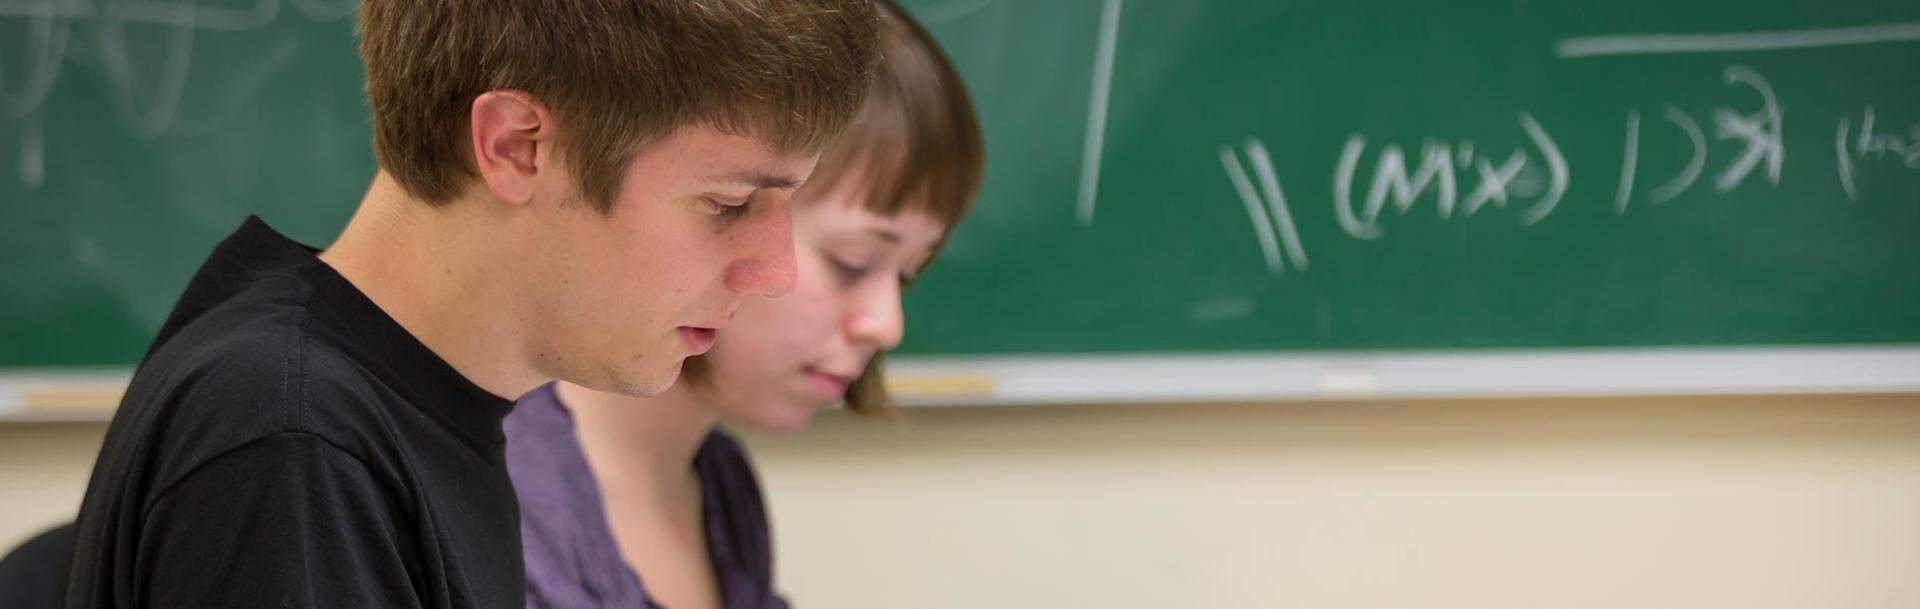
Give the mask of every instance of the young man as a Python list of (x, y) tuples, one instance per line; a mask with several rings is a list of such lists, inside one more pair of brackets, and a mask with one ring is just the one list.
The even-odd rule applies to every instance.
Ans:
[(359, 32), (381, 169), (339, 241), (319, 255), (251, 218), (216, 249), (188, 287), (140, 366), (109, 431), (80, 514), (66, 607), (520, 607), (524, 595), (517, 504), (503, 462), (501, 421), (513, 398), (553, 378), (628, 395), (654, 395), (672, 384), (684, 357), (705, 351), (743, 297), (787, 292), (795, 275), (786, 199), (811, 171), (819, 150), (854, 115), (873, 60), (876, 20), (867, 0), (597, 0), (422, 2), (367, 0), (360, 8)]
[(778, 587), (768, 513), (750, 455), (724, 426), (780, 433), (798, 431), (824, 406), (842, 399), (852, 412), (884, 416), (890, 411), (882, 380), (882, 356), (901, 342), (904, 330), (903, 292), (926, 267), (970, 208), (984, 175), (985, 148), (973, 104), (961, 77), (932, 36), (892, 1), (874, 0), (881, 15), (880, 61), (859, 119), (826, 150), (813, 176), (792, 202), (798, 275), (793, 293), (778, 299), (755, 299), (745, 305), (711, 352), (691, 360), (681, 381), (664, 394), (643, 398), (595, 391), (560, 382), (524, 395), (506, 422), (508, 465), (526, 511), (521, 522), (527, 570), (528, 609), (786, 609)]

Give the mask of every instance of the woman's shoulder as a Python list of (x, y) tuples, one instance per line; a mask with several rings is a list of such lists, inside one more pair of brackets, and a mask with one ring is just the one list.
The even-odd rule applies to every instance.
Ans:
[(760, 486), (750, 457), (743, 443), (726, 431), (716, 428), (705, 440), (696, 458), (696, 469), (701, 481), (710, 544), (716, 569), (730, 607), (786, 607), (785, 602), (773, 590), (772, 542), (770, 527)]
[(717, 426), (705, 439), (695, 458), (695, 467), (703, 487), (723, 491), (723, 503), (732, 505), (744, 500), (750, 500), (751, 507), (756, 511), (760, 510), (759, 482), (752, 459), (743, 443), (731, 433)]

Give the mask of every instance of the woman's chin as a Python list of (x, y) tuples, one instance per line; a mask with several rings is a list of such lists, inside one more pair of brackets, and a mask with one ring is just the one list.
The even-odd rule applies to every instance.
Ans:
[(820, 407), (816, 405), (794, 404), (770, 405), (752, 414), (744, 420), (735, 420), (749, 426), (758, 431), (776, 434), (790, 434), (803, 430), (812, 420)]

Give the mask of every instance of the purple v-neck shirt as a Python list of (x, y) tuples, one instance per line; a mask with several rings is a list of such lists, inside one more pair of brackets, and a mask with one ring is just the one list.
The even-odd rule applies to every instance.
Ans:
[[(572, 415), (559, 400), (551, 384), (522, 397), (505, 422), (507, 465), (520, 501), (528, 609), (663, 609), (648, 596), (639, 575), (624, 561), (611, 532), (602, 498), (577, 439)], [(707, 545), (724, 606), (729, 609), (787, 609), (787, 602), (773, 592), (770, 535), (759, 484), (744, 450), (733, 437), (716, 429), (704, 441), (692, 464), (700, 482)]]

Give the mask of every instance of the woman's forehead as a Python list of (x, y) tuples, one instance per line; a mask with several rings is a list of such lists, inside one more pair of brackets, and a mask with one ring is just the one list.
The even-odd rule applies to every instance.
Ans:
[(816, 205), (797, 206), (794, 210), (795, 215), (805, 217), (796, 219), (815, 226), (836, 236), (854, 236), (869, 237), (886, 243), (916, 248), (928, 247), (938, 243), (944, 236), (947, 227), (925, 209), (906, 207), (893, 214), (884, 214), (871, 210), (855, 201), (843, 200), (815, 201)]

